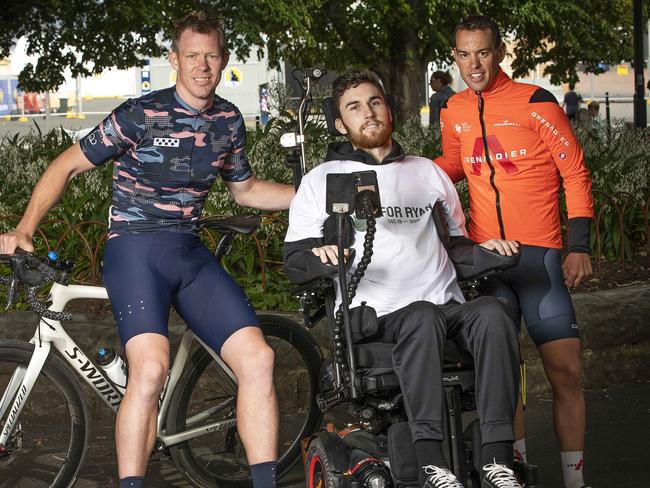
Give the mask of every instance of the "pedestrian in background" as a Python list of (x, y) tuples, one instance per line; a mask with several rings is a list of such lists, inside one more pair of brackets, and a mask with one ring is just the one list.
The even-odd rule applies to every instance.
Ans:
[(445, 103), (455, 92), (451, 87), (452, 77), (448, 72), (436, 71), (431, 75), (430, 82), (430, 86), (434, 92), (431, 96), (429, 102), (429, 125), (431, 126), (440, 124), (440, 110)]
[(575, 92), (575, 84), (570, 82), (569, 86), (569, 90), (564, 95), (564, 99), (562, 104), (562, 108), (564, 108), (568, 117), (572, 121), (576, 119), (576, 115), (581, 104), (583, 100), (581, 95)]

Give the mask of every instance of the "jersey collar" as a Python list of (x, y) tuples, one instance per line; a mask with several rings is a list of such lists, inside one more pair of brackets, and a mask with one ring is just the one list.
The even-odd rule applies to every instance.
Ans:
[(201, 115), (206, 113), (210, 111), (214, 107), (215, 103), (214, 97), (212, 103), (208, 108), (202, 110), (198, 110), (194, 108), (185, 102), (180, 96), (174, 86), (174, 97), (179, 104), (185, 109), (191, 113), (195, 115)]
[[(482, 92), (481, 91), (482, 98), (488, 98), (491, 96), (495, 96), (508, 87), (514, 82), (501, 68), (499, 71), (494, 81), (490, 87)], [(467, 89), (474, 97), (478, 96), (477, 92)]]

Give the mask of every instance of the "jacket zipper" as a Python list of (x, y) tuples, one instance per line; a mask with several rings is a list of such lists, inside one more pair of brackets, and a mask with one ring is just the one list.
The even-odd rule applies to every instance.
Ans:
[(490, 158), (485, 125), (483, 116), (484, 106), (484, 100), (480, 92), (478, 94), (478, 103), (479, 117), (485, 154), (485, 159), (490, 169), (490, 184), (495, 193), (495, 203), (501, 239), (506, 239), (503, 222), (500, 204), (500, 194), (494, 180), (495, 178), (495, 169)]

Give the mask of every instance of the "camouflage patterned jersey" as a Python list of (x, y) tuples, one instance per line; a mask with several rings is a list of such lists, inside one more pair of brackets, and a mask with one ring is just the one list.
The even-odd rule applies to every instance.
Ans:
[(194, 230), (192, 223), (200, 217), (205, 199), (218, 174), (227, 182), (244, 181), (253, 175), (245, 153), (245, 140), (246, 132), (242, 115), (233, 104), (217, 96), (210, 108), (200, 112), (183, 102), (173, 87), (151, 93), (135, 100), (130, 99), (118, 107), (101, 123), (80, 141), (81, 150), (92, 163), (99, 166), (114, 157), (112, 192), (112, 203), (109, 214), (109, 228), (111, 236), (134, 232), (168, 230), (183, 231)]

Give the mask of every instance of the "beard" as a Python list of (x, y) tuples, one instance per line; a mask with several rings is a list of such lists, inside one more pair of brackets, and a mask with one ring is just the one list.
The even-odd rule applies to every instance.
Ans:
[(356, 132), (352, 130), (344, 124), (347, 131), (347, 136), (346, 136), (355, 148), (368, 149), (373, 149), (384, 146), (390, 142), (392, 133), (392, 124), (386, 125), (378, 121), (380, 128), (370, 135), (361, 131)]

